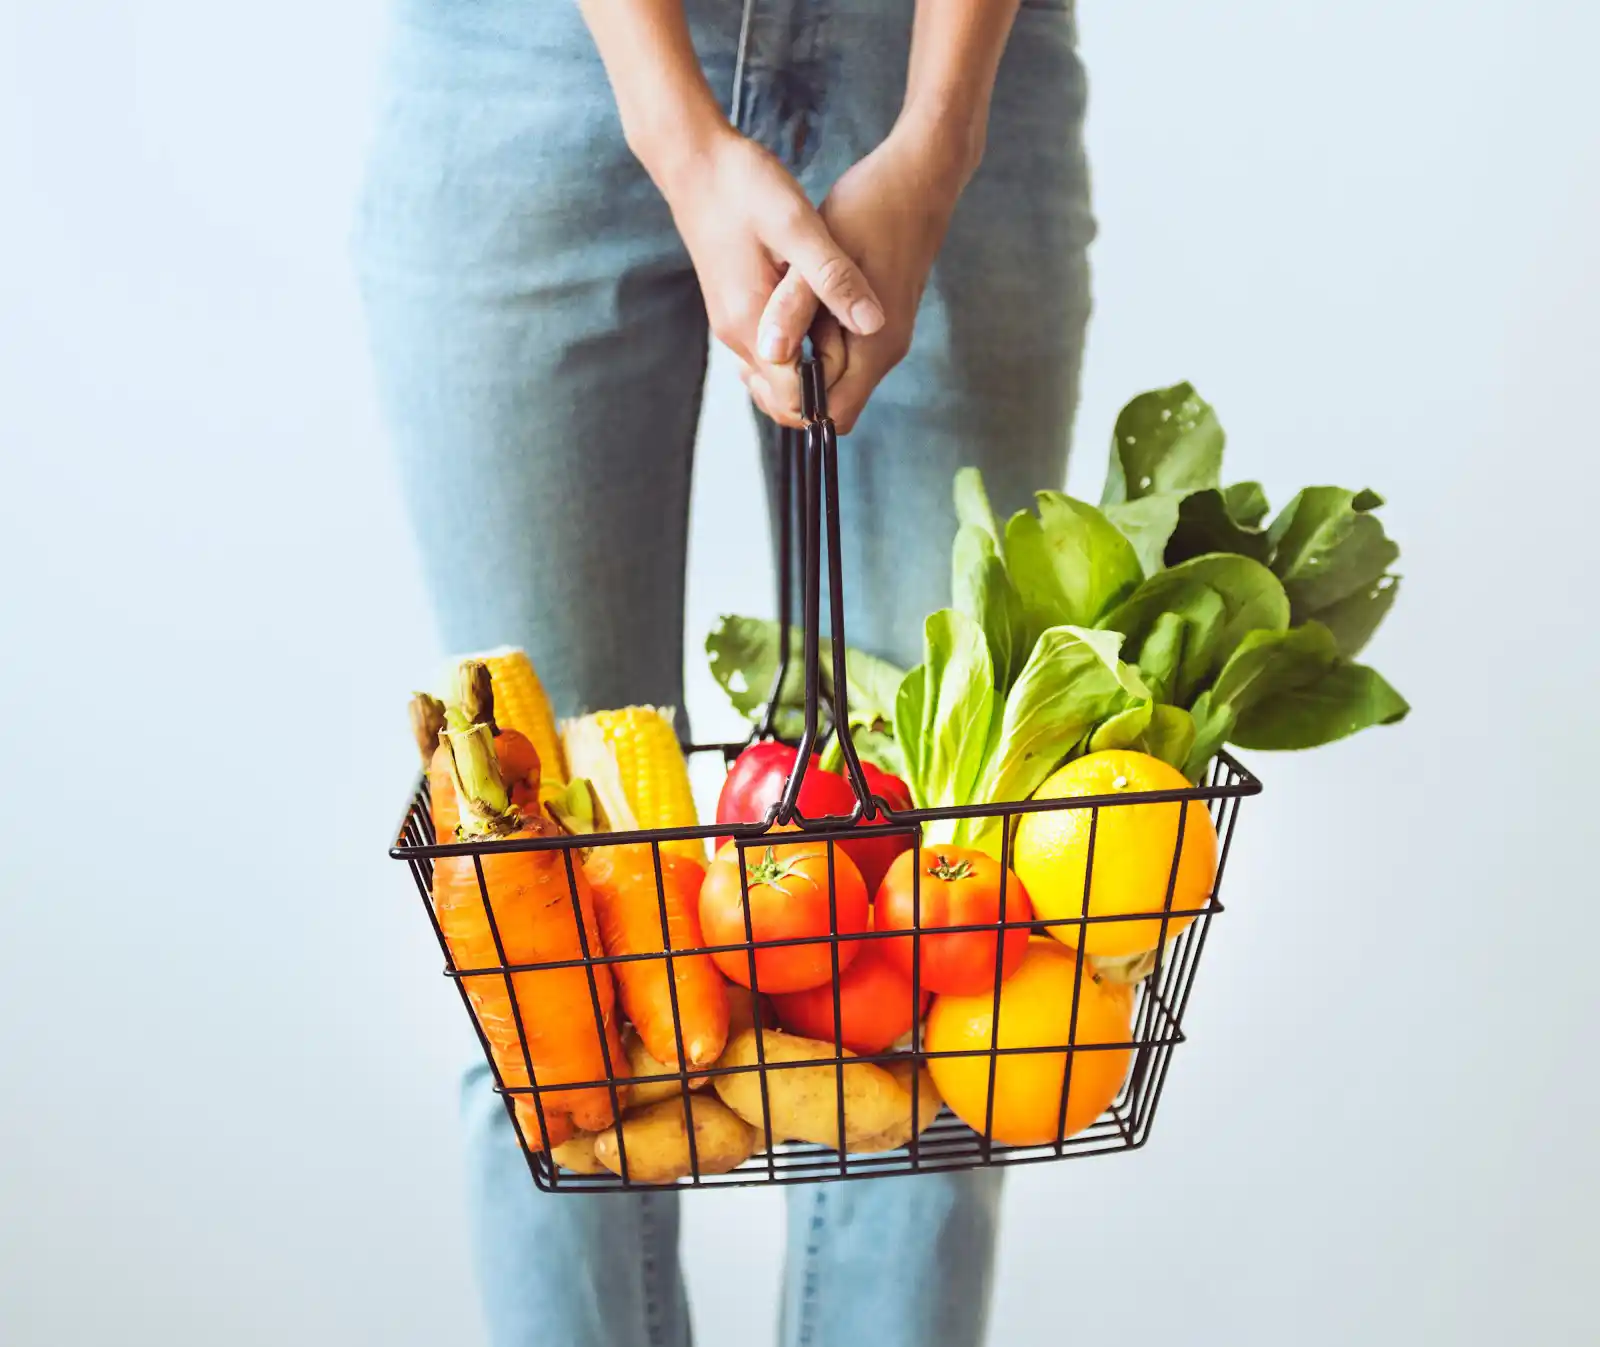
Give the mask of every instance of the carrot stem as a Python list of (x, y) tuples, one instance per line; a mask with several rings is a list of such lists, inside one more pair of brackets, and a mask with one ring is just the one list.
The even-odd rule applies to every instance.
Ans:
[(425, 768), (429, 765), (438, 746), (440, 735), (446, 724), (446, 714), (444, 704), (427, 693), (418, 692), (413, 694), (409, 707), (411, 726)]
[(487, 664), (480, 660), (462, 660), (457, 669), (455, 701), (468, 724), (485, 724), (493, 737), (500, 732), (495, 720), (494, 698), (491, 674)]
[(477, 723), (465, 729), (447, 728), (442, 736), (449, 749), (450, 768), (461, 817), (458, 832), (464, 836), (493, 836), (515, 831), (521, 823), (520, 815), (513, 807), (499, 770), (492, 731), (487, 724)]

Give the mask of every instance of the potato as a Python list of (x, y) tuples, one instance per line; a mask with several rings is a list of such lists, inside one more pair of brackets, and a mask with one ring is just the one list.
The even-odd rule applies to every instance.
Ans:
[(604, 1172), (604, 1168), (597, 1160), (595, 1154), (596, 1133), (577, 1132), (569, 1141), (555, 1147), (551, 1153), (552, 1159), (563, 1168), (578, 1174), (590, 1175)]
[[(630, 1077), (644, 1077), (675, 1074), (675, 1069), (654, 1058), (648, 1051), (635, 1031), (630, 1026), (624, 1033), (624, 1046), (627, 1056), (628, 1073)], [(625, 1113), (632, 1113), (667, 1099), (678, 1100), (682, 1094), (681, 1083), (675, 1080), (629, 1085), (627, 1098), (624, 1108)], [(690, 1089), (702, 1089), (710, 1082), (703, 1076), (689, 1080)]]
[[(692, 1173), (691, 1157), (682, 1096), (654, 1104), (623, 1119), (621, 1126), (628, 1164), (628, 1180), (645, 1183), (668, 1183)], [(719, 1174), (731, 1171), (750, 1157), (757, 1142), (757, 1132), (710, 1094), (688, 1096), (694, 1124), (695, 1157), (701, 1174)], [(611, 1172), (622, 1175), (622, 1164), (616, 1127), (595, 1136), (594, 1157)]]
[[(893, 1126), (871, 1137), (851, 1138), (851, 1153), (867, 1154), (895, 1150), (908, 1144), (911, 1138), (912, 1104), (911, 1094), (912, 1064), (908, 1061), (889, 1064), (887, 1069), (900, 1085), (905, 1094), (904, 1117)], [(918, 1136), (925, 1131), (942, 1109), (943, 1103), (929, 1071), (923, 1066), (916, 1100)]]
[[(839, 1149), (838, 1106), (840, 1071), (835, 1066), (785, 1067), (783, 1063), (835, 1057), (835, 1048), (829, 1043), (771, 1030), (762, 1033), (767, 1099), (770, 1107), (773, 1142), (799, 1139)], [(859, 1063), (842, 1068), (846, 1145), (853, 1150), (858, 1139), (874, 1139), (901, 1126), (909, 1139), (910, 1093), (895, 1076), (873, 1063)], [(715, 1087), (724, 1102), (764, 1138), (761, 1072), (752, 1071), (715, 1077)], [(725, 1066), (753, 1065), (758, 1062), (756, 1030), (746, 1030), (730, 1041), (719, 1064)]]

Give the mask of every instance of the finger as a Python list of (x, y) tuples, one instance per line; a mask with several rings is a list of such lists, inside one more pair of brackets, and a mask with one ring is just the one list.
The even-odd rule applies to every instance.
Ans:
[(758, 325), (757, 353), (763, 361), (773, 365), (791, 364), (799, 357), (804, 339), (816, 316), (819, 305), (816, 295), (797, 268), (790, 267), (769, 298)]
[(824, 311), (813, 322), (810, 333), (815, 352), (823, 367), (825, 388), (831, 391), (848, 368), (848, 348), (843, 331), (831, 313)]
[(883, 307), (861, 269), (839, 246), (816, 211), (799, 211), (792, 217), (784, 234), (777, 241), (779, 254), (789, 263), (792, 271), (798, 271), (815, 295), (846, 329), (864, 337), (877, 332), (885, 322)]
[(780, 424), (800, 428), (803, 424), (796, 411), (789, 409), (774, 393), (761, 372), (749, 365), (740, 365), (739, 376), (753, 404), (770, 419)]
[(848, 366), (837, 382), (829, 391), (829, 411), (838, 434), (847, 434), (853, 429), (861, 413), (886, 370), (856, 345)]

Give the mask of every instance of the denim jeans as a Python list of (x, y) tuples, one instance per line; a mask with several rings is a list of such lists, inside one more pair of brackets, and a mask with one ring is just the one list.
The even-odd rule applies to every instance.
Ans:
[[(400, 0), (358, 230), (357, 252), (379, 388), (443, 641), (452, 650), (515, 644), (528, 647), (560, 713), (634, 703), (682, 706), (684, 571), (692, 454), (707, 353), (707, 321), (693, 271), (663, 201), (627, 149), (598, 56), (571, 0)], [(1093, 233), (1082, 141), (1084, 87), (1069, 4), (1024, 0), (997, 82), (985, 159), (958, 208), (922, 304), (911, 353), (882, 383), (840, 454), (847, 629), (852, 642), (908, 665), (919, 659), (922, 616), (948, 602), (952, 474), (964, 463), (982, 467), (998, 510), (1019, 509), (1033, 489), (1063, 484), (1089, 302), (1086, 252)], [(684, 1347), (691, 1335), (677, 1255), (678, 1194), (549, 1197), (536, 1192), (485, 1067), (473, 1066), (463, 1084), (475, 1257), (495, 1347)], [(793, 1188), (780, 1334), (784, 1344), (958, 1347), (982, 1340), (1000, 1192), (994, 1171)], [(914, 0), (754, 0), (745, 61), (738, 63), (741, 0), (685, 0), (711, 86), (728, 99), (741, 68), (740, 127), (781, 156), (814, 199), (890, 130), (900, 103)], [(770, 481), (776, 440), (763, 433)]]

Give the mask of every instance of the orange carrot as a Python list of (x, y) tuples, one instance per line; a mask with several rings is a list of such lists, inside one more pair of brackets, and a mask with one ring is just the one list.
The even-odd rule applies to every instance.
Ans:
[[(684, 1053), (690, 1068), (710, 1066), (721, 1055), (729, 1032), (729, 1003), (725, 981), (709, 954), (678, 954), (705, 947), (698, 916), (698, 896), (705, 869), (689, 857), (664, 852), (661, 857), (661, 883), (659, 892), (651, 849), (645, 845), (600, 847), (591, 852), (583, 867), (593, 891), (602, 942), (608, 955), (651, 954), (663, 956), (613, 963), (623, 1007), (651, 1056), (676, 1068), (679, 1061), (672, 993), (675, 986)], [(669, 985), (660, 902), (664, 901), (672, 951), (672, 981)]]
[[(527, 1088), (531, 1061), (547, 1128), (542, 1135), (531, 1095), (513, 1095), (525, 1138), (536, 1148), (559, 1144), (576, 1128), (596, 1132), (614, 1121), (610, 1089), (604, 1086), (565, 1090), (551, 1087), (624, 1075), (626, 1068), (615, 1015), (613, 978), (607, 965), (526, 971), (511, 974), (515, 1005), (500, 971), (465, 977), (463, 984), (503, 1085)], [(576, 862), (569, 882), (566, 856), (553, 851), (484, 853), (479, 859), (506, 965), (571, 961), (603, 950), (588, 883)], [(554, 826), (537, 816), (525, 817), (511, 801), (497, 764), (496, 744), (487, 725), (445, 730), (429, 771), (437, 840), (532, 837), (553, 834)], [(456, 969), (500, 968), (502, 963), (480, 890), (473, 856), (436, 858), (433, 879), (434, 910)], [(574, 912), (574, 893), (583, 918), (583, 936)], [(530, 782), (537, 801), (536, 770)]]

